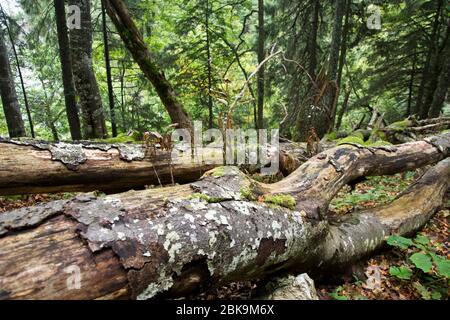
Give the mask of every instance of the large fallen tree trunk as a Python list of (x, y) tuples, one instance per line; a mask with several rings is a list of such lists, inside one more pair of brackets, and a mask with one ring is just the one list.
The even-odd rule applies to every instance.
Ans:
[[(142, 299), (167, 296), (182, 296), (204, 286), (265, 277), (280, 272), (299, 272), (324, 270), (339, 267), (366, 256), (383, 245), (386, 236), (393, 234), (407, 234), (420, 228), (438, 208), (450, 183), (450, 151), (450, 132), (430, 139), (391, 147), (367, 148), (359, 146), (347, 145), (328, 150), (312, 158), (281, 182), (269, 185), (251, 180), (234, 167), (221, 167), (207, 173), (200, 181), (188, 185), (123, 193), (100, 197), (88, 194), (71, 200), (61, 200), (0, 214), (0, 299), (30, 298), (63, 299), (130, 298)], [(436, 163), (421, 178), (389, 205), (348, 215), (331, 221), (325, 214), (329, 203), (343, 185), (361, 176), (390, 174)]]
[[(190, 155), (186, 154), (185, 160), (179, 159), (173, 164), (171, 160), (171, 152), (158, 149), (148, 151), (143, 144), (109, 144), (88, 142), (76, 143), (53, 143), (38, 141), (18, 141), (0, 138), (0, 195), (8, 195), (38, 193), (92, 191), (116, 192), (129, 190), (134, 188), (143, 190), (144, 186), (175, 183), (186, 183), (198, 180), (207, 171), (219, 165), (207, 160), (217, 158), (217, 149), (211, 149), (210, 153), (204, 151), (202, 164), (193, 162)], [(280, 161), (280, 170), (286, 175), (292, 172), (305, 160), (306, 148), (300, 145), (291, 143), (281, 144)]]

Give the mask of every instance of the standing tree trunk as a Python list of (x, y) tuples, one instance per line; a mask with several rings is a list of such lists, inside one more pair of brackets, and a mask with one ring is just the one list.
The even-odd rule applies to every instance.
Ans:
[(172, 86), (166, 78), (163, 71), (155, 63), (148, 48), (130, 15), (127, 8), (122, 0), (105, 0), (106, 11), (115, 25), (125, 45), (132, 55), (134, 59), (149, 80), (153, 85), (161, 100), (169, 114), (173, 123), (177, 123), (178, 127), (190, 129), (192, 132), (193, 128), (192, 123), (188, 115), (183, 106), (179, 101)]
[(437, 40), (437, 35), (439, 24), (439, 20), (441, 9), (443, 4), (443, 0), (438, 0), (432, 32), (429, 43), (429, 48), (426, 59), (425, 64), (422, 71), (422, 77), (418, 92), (417, 101), (414, 110), (414, 114), (421, 116), (423, 115), (424, 97), (426, 90), (427, 85), (430, 80), (430, 72), (433, 55), (435, 54), (435, 50), (436, 46), (435, 44)]
[(208, 110), (209, 114), (208, 121), (208, 125), (210, 129), (213, 127), (213, 103), (211, 91), (212, 91), (212, 65), (211, 50), (210, 46), (211, 44), (210, 37), (209, 22), (210, 8), (210, 4), (209, 0), (206, 0), (205, 19), (206, 46), (207, 54), (207, 63), (208, 85)]
[(348, 108), (349, 96), (350, 98), (351, 91), (349, 88), (347, 91), (346, 89), (345, 97), (341, 108), (338, 114), (336, 125), (336, 131), (338, 131), (339, 130), (342, 123), (342, 120), (344, 115)]
[(416, 53), (416, 49), (414, 50), (413, 59), (413, 63), (410, 78), (408, 89), (409, 93), (408, 92), (408, 97), (407, 112), (406, 116), (408, 116), (412, 115), (412, 100), (413, 94), (414, 84), (416, 69), (416, 61), (417, 57)]
[(127, 132), (126, 131), (130, 128), (129, 127), (126, 117), (125, 102), (125, 82), (126, 68), (123, 61), (121, 61), (120, 66), (120, 74), (119, 78), (120, 82), (121, 102), (121, 109), (122, 123), (123, 131)]
[(338, 72), (339, 68), (340, 55), (342, 40), (342, 22), (345, 11), (345, 7), (346, 0), (335, 0), (335, 7), (333, 28), (332, 37), (330, 48), (330, 54), (327, 74), (330, 85), (328, 92), (325, 96), (325, 106), (329, 111), (329, 120), (328, 129), (333, 128), (336, 111), (337, 101), (339, 93), (339, 89), (338, 82), (340, 81)]
[(448, 89), (450, 86), (450, 49), (448, 45), (445, 51), (444, 50), (444, 55), (445, 63), (440, 74), (437, 87), (434, 93), (432, 102), (430, 108), (429, 117), (431, 118), (438, 117), (443, 107)]
[(351, 7), (350, 9), (351, 4), (351, 0), (346, 0), (345, 17), (344, 25), (343, 28), (341, 46), (340, 50), (339, 63), (337, 79), (337, 86), (339, 90), (341, 87), (341, 83), (344, 65), (345, 65), (346, 61), (347, 46), (349, 29), (349, 20), (351, 13)]
[(8, 52), (3, 32), (0, 28), (0, 93), (1, 95), (3, 108), (7, 124), (9, 135), (11, 138), (25, 136), (26, 132), (21, 114), (16, 92), (9, 59)]
[(85, 139), (98, 138), (105, 138), (107, 133), (102, 103), (100, 93), (93, 68), (92, 53), (92, 26), (90, 10), (90, 0), (69, 0), (69, 4), (79, 6), (81, 13), (81, 29), (75, 28), (70, 31), (70, 46), (72, 54), (72, 66), (76, 89), (80, 104), (82, 115), (82, 119), (83, 135)]
[(308, 66), (308, 72), (310, 76), (314, 81), (316, 80), (317, 58), (317, 44), (318, 26), (319, 22), (320, 2), (319, 0), (314, 0), (314, 8), (312, 13), (311, 26), (311, 30), (308, 36), (308, 42), (307, 47), (309, 63)]
[(66, 111), (72, 140), (82, 140), (77, 104), (76, 103), (75, 88), (73, 79), (72, 68), (72, 59), (69, 45), (69, 41), (66, 22), (66, 16), (64, 4), (64, 0), (54, 0), (55, 13), (59, 48), (60, 59), (62, 72), (62, 76), (64, 91)]
[[(263, 64), (258, 72), (257, 81), (258, 104), (257, 107), (257, 125), (258, 129), (264, 129), (264, 111), (265, 75), (265, 68)], [(258, 0), (258, 64), (260, 64), (264, 61), (265, 57), (265, 36), (264, 13), (264, 0)]]
[(104, 47), (105, 64), (107, 77), (108, 93), (110, 113), (112, 132), (112, 136), (115, 137), (117, 136), (117, 126), (115, 108), (114, 94), (113, 89), (111, 71), (109, 46), (107, 29), (106, 18), (106, 13), (104, 5), (104, 0), (101, 1), (102, 11), (102, 25), (103, 29)]
[(12, 35), (7, 19), (2, 7), (0, 5), (0, 10), (2, 14), (4, 21), (9, 37), (11, 44), (11, 45), (16, 62), (17, 67), (23, 95), (24, 99), (25, 108), (27, 113), (28, 120), (30, 128), (30, 132), (32, 137), (35, 138), (34, 126), (33, 125), (31, 113), (25, 88), (25, 86), (23, 78), (19, 60), (18, 56)]

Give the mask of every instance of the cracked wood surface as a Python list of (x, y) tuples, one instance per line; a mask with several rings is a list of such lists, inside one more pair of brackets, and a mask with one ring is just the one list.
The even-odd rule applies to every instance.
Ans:
[[(159, 185), (159, 179), (163, 185), (172, 183), (172, 174), (176, 183), (186, 183), (198, 180), (207, 171), (219, 165), (212, 161), (217, 158), (217, 150), (210, 150), (206, 149), (203, 163), (194, 163), (189, 155), (182, 155), (177, 162), (172, 163), (170, 151), (157, 150), (153, 153), (146, 152), (145, 146), (138, 144), (116, 144), (94, 143), (86, 141), (78, 143), (53, 143), (29, 140), (19, 141), (0, 138), (0, 195), (7, 195), (37, 193), (68, 192), (74, 192), (79, 191), (86, 192), (98, 190), (108, 192), (126, 191), (134, 188), (142, 189), (147, 185)], [(292, 172), (303, 162), (305, 149), (300, 145), (294, 144), (282, 144), (280, 156), (280, 170), (286, 175)]]
[[(311, 159), (282, 182), (270, 186), (250, 180), (235, 167), (216, 168), (194, 184), (153, 190), (135, 191), (102, 197), (86, 194), (65, 202), (53, 202), (45, 205), (3, 213), (0, 225), (3, 234), (0, 238), (0, 298), (48, 298), (52, 299), (71, 298), (132, 298), (145, 299), (160, 296), (182, 296), (202, 286), (263, 277), (282, 271), (319, 271), (347, 263), (371, 253), (383, 244), (385, 237), (393, 233), (405, 234), (419, 229), (439, 206), (450, 182), (450, 159), (442, 160), (390, 205), (355, 213), (338, 220), (328, 221), (324, 215), (317, 216), (317, 211), (325, 208), (332, 197), (346, 182), (363, 175), (388, 174), (438, 162), (449, 155), (449, 135), (445, 134), (433, 138), (431, 142), (418, 142), (397, 146), (392, 150), (367, 150), (353, 146), (344, 146), (329, 150)], [(279, 205), (249, 201), (246, 189), (257, 195), (287, 193), (297, 199), (295, 211)], [(81, 268), (81, 289), (67, 290), (68, 274), (63, 271), (74, 264)], [(41, 218), (29, 220), (30, 213)]]

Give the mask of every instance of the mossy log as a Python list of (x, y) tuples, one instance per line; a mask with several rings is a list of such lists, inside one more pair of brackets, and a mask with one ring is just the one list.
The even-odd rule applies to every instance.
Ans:
[[(204, 149), (203, 163), (194, 163), (190, 156), (186, 154), (184, 159), (178, 159), (174, 164), (171, 159), (171, 152), (158, 149), (148, 151), (143, 144), (113, 144), (89, 142), (69, 143), (54, 143), (30, 140), (26, 141), (4, 139), (0, 138), (0, 195), (10, 195), (35, 193), (103, 191), (108, 193), (126, 191), (132, 189), (142, 189), (150, 185), (158, 186), (160, 182), (164, 185), (172, 183), (172, 178), (175, 183), (186, 183), (198, 180), (207, 171), (219, 165), (212, 160), (217, 159), (217, 149)], [(306, 148), (296, 144), (282, 143), (280, 147), (281, 151), (279, 160), (280, 170), (286, 175), (298, 168), (305, 160)]]
[[(383, 245), (386, 237), (392, 234), (407, 234), (418, 230), (440, 206), (450, 183), (450, 132), (429, 139), (391, 147), (370, 148), (350, 145), (339, 146), (316, 155), (283, 180), (274, 184), (263, 184), (250, 179), (235, 167), (218, 168), (205, 174), (199, 181), (186, 185), (130, 192), (99, 197), (92, 194), (81, 195), (71, 200), (61, 200), (7, 212), (0, 215), (0, 299), (98, 299), (131, 298), (142, 299), (185, 296), (204, 287), (236, 281), (268, 277), (279, 273), (324, 272), (330, 269), (335, 270), (372, 253)], [(338, 219), (331, 219), (326, 215), (329, 202), (345, 184), (362, 176), (390, 174), (436, 164), (392, 203), (378, 208), (353, 213)], [(276, 197), (277, 201), (264, 201)]]

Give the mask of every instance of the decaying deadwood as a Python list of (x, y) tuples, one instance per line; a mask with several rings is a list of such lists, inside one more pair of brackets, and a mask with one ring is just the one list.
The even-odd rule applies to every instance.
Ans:
[[(0, 299), (34, 298), (62, 299), (129, 298), (147, 299), (156, 297), (183, 296), (202, 287), (236, 281), (261, 278), (283, 272), (299, 273), (312, 271), (316, 273), (348, 264), (369, 254), (383, 245), (386, 237), (392, 234), (406, 234), (418, 230), (439, 207), (450, 182), (450, 132), (429, 139), (391, 147), (368, 148), (356, 145), (345, 145), (328, 150), (313, 157), (281, 182), (269, 185), (251, 180), (235, 167), (219, 167), (205, 174), (201, 180), (188, 185), (129, 192), (100, 197), (91, 194), (81, 195), (71, 200), (62, 200), (7, 212), (0, 216)], [(329, 202), (344, 184), (361, 176), (391, 174), (432, 164), (436, 164), (398, 198), (388, 205), (347, 215), (338, 220), (327, 217), (326, 212)], [(80, 289), (72, 289), (67, 283), (73, 280), (73, 265), (80, 269)]]
[[(186, 158), (172, 163), (171, 152), (162, 150), (148, 152), (145, 146), (140, 144), (112, 144), (85, 142), (77, 143), (53, 143), (38, 141), (17, 141), (0, 138), (0, 195), (61, 192), (85, 192), (97, 190), (107, 192), (125, 191), (131, 189), (142, 189), (148, 185), (170, 184), (173, 176), (175, 183), (186, 183), (198, 180), (202, 174), (219, 165), (211, 163), (213, 159), (217, 159), (217, 148), (205, 153), (203, 163), (193, 163), (189, 155), (185, 154)], [(286, 175), (294, 171), (305, 159), (306, 149), (302, 145), (283, 143), (280, 147), (280, 170)], [(207, 160), (210, 154), (211, 161)]]

